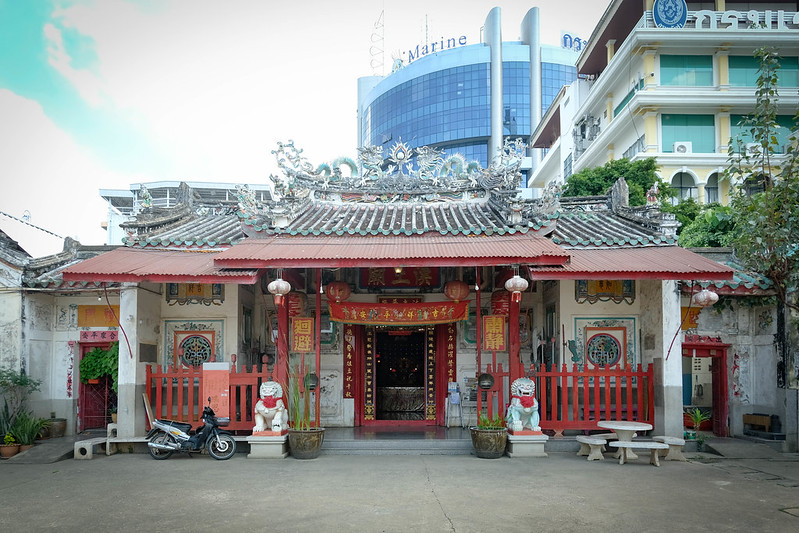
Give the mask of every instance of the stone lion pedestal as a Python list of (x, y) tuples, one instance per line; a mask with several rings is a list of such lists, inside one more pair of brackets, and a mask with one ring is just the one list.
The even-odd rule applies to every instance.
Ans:
[(247, 457), (257, 459), (268, 459), (285, 458), (289, 455), (288, 442), (288, 435), (286, 430), (279, 432), (268, 431), (254, 432), (252, 436), (247, 437), (247, 441), (250, 447), (250, 452)]
[(549, 437), (540, 431), (522, 430), (524, 431), (516, 431), (508, 430), (508, 443), (506, 451), (507, 455), (512, 458), (519, 457), (549, 457), (545, 451), (545, 443), (548, 441)]

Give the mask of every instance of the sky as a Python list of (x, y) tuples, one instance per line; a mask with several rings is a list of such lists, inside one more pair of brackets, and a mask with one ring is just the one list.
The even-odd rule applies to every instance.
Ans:
[(262, 183), (278, 170), (272, 152), (280, 141), (292, 140), (315, 166), (340, 156), (357, 157), (357, 78), (388, 73), (394, 57), (424, 41), (466, 35), (468, 44), (480, 43), (480, 30), (491, 7), (501, 7), (503, 40), (518, 40), (523, 17), (530, 8), (539, 6), (542, 43), (558, 45), (563, 31), (587, 40), (610, 0), (577, 0), (501, 1), (455, 0), (386, 2), (377, 0), (0, 0), (0, 211), (21, 218), (63, 237), (70, 236), (85, 244), (104, 244), (106, 236), (100, 225), (108, 216), (98, 189), (129, 189), (130, 184), (163, 180)]

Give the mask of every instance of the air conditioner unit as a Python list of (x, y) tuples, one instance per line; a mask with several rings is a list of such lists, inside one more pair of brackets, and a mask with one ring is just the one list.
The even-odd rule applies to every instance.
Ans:
[(680, 154), (692, 153), (692, 142), (688, 141), (678, 141), (673, 143), (673, 152)]
[(745, 148), (746, 153), (751, 155), (759, 152), (761, 147), (759, 143), (746, 143)]

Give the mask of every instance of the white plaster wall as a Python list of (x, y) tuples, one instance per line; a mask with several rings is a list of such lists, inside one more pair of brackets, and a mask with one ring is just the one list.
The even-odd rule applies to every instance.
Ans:
[(784, 423), (788, 412), (776, 386), (777, 368), (777, 357), (774, 342), (776, 331), (776, 310), (773, 306), (765, 307), (751, 307), (732, 302), (731, 305), (718, 305), (702, 310), (697, 321), (698, 326), (694, 332), (703, 336), (720, 337), (722, 342), (730, 344), (727, 355), (729, 426), (732, 435), (743, 435), (743, 429), (742, 414), (754, 413), (777, 414)]
[(22, 366), (22, 326), (21, 322), (22, 310), (22, 296), (20, 292), (14, 291), (0, 291), (0, 366), (14, 370), (20, 370)]

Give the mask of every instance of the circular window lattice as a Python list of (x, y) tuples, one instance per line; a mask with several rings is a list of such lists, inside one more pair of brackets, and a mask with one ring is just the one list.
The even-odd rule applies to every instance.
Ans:
[(181, 345), (183, 352), (181, 359), (183, 363), (188, 366), (200, 366), (205, 362), (209, 361), (213, 352), (211, 344), (204, 336), (190, 336), (185, 339)]
[(610, 335), (606, 334), (596, 334), (590, 338), (587, 344), (587, 356), (589, 361), (596, 366), (612, 366), (619, 362), (621, 354), (621, 348), (617, 339)]

